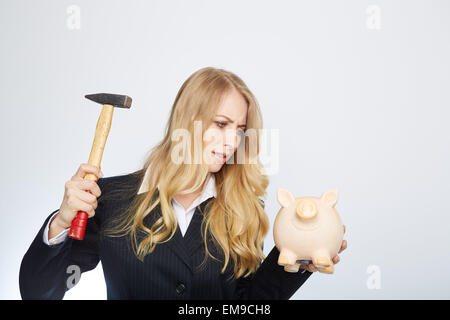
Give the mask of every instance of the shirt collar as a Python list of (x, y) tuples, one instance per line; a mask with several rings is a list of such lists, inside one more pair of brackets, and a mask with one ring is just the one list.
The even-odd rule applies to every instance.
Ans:
[[(203, 187), (201, 195), (195, 199), (188, 209), (184, 211), (188, 212), (193, 208), (194, 208), (205, 201), (206, 200), (212, 197), (216, 197), (215, 182), (215, 178), (214, 174), (211, 173), (207, 179), (207, 181)], [(184, 209), (181, 204), (180, 204), (173, 198), (172, 197), (172, 201), (176, 203), (182, 208)]]

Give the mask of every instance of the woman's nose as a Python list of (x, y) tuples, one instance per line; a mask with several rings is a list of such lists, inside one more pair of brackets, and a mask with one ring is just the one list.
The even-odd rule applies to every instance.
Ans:
[(225, 141), (224, 145), (225, 149), (231, 149), (234, 153), (234, 150), (236, 150), (240, 143), (241, 139), (241, 135), (237, 130), (233, 130), (229, 129), (231, 130), (226, 130), (225, 137)]

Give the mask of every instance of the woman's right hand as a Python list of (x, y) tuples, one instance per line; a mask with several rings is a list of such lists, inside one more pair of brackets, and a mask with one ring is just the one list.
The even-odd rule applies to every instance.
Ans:
[[(57, 225), (61, 229), (66, 229), (71, 227), (72, 220), (76, 217), (78, 211), (83, 211), (87, 213), (89, 219), (95, 215), (95, 210), (97, 207), (97, 198), (101, 196), (101, 191), (96, 182), (88, 180), (84, 180), (84, 177), (89, 173), (93, 174), (98, 177), (102, 178), (103, 174), (100, 169), (95, 166), (87, 164), (81, 164), (74, 176), (65, 184), (65, 191), (62, 203), (58, 213), (52, 223)], [(91, 194), (85, 190), (89, 190), (92, 194)]]

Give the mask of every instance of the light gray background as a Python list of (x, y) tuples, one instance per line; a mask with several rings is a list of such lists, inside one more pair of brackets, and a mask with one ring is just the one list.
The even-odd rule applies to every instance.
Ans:
[[(46, 217), (60, 206), (65, 185), (81, 163), (87, 162), (101, 106), (84, 99), (85, 94), (99, 92), (125, 93), (134, 98), (131, 110), (116, 110), (102, 163), (105, 176), (125, 174), (140, 168), (149, 149), (161, 138), (175, 96), (183, 81), (197, 69), (207, 66), (225, 68), (241, 76), (258, 98), (263, 112), (265, 128), (279, 130), (279, 168), (270, 177), (266, 210), (272, 224), (279, 207), (276, 198), (276, 188), (287, 188), (297, 196), (319, 196), (327, 189), (338, 188), (340, 193), (336, 207), (347, 227), (348, 249), (342, 253), (334, 275), (314, 273), (292, 299), (450, 299), (449, 250), (450, 237), (449, 156), (450, 5), (449, 1), (296, 1), (16, 1), (4, 1), (0, 3), (1, 163), (1, 239), (0, 299), (20, 299), (18, 276), (21, 260)], [(80, 283), (66, 294), (65, 299), (105, 299), (107, 293), (100, 264), (94, 271), (83, 274)], [(69, 29), (71, 14), (66, 11), (72, 4), (80, 8), (80, 29)], [(265, 254), (273, 247), (272, 228), (265, 241)], [(372, 5), (381, 10), (374, 30)], [(377, 289), (368, 285), (376, 275), (381, 286)], [(372, 265), (380, 271), (372, 275)]]

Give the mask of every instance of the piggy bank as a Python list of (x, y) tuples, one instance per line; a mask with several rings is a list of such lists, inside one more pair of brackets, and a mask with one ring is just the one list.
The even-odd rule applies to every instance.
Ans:
[(280, 188), (277, 192), (277, 199), (281, 207), (275, 219), (273, 230), (274, 242), (280, 253), (278, 260), (278, 264), (284, 266), (284, 270), (288, 272), (298, 272), (300, 264), (310, 264), (311, 262), (317, 267), (319, 272), (331, 274), (334, 270), (332, 259), (338, 252), (341, 246), (344, 234), (344, 227), (338, 214), (335, 208), (338, 196), (338, 190), (333, 190), (325, 191), (320, 198), (314, 197), (303, 197), (295, 198), (290, 191)]

